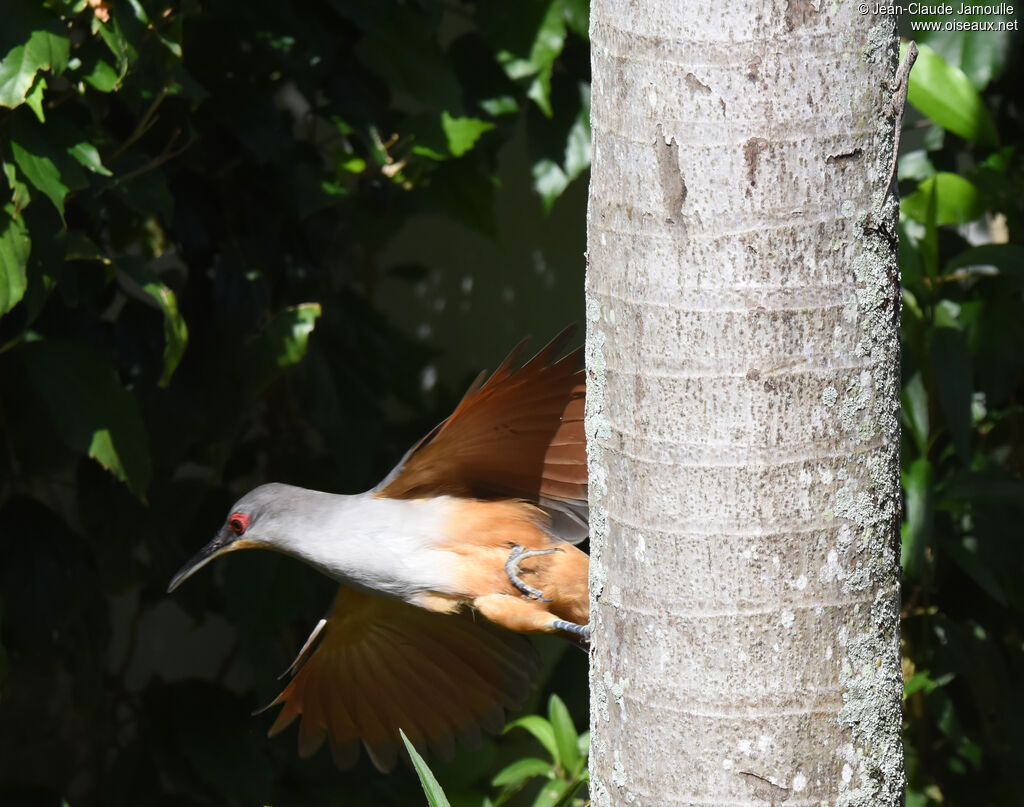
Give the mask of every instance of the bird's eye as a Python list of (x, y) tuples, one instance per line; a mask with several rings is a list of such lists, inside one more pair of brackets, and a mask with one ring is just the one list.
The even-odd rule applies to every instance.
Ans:
[(228, 526), (232, 533), (240, 537), (245, 531), (249, 523), (249, 516), (245, 513), (236, 512), (231, 515), (228, 520)]

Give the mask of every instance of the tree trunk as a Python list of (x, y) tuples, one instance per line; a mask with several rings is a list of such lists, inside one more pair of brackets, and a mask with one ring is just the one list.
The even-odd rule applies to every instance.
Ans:
[(895, 256), (896, 202), (889, 190), (896, 121), (891, 113), (897, 48), (892, 17), (863, 15), (851, 4), (594, 0), (591, 19), (593, 160), (588, 231), (587, 349), (592, 541), (592, 794), (595, 804), (900, 805), (903, 791), (899, 633), (898, 335), (899, 293)]

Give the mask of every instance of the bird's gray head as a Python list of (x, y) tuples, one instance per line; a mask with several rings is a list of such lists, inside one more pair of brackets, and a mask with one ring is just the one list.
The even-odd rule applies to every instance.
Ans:
[(282, 513), (287, 513), (298, 492), (306, 492), (299, 488), (277, 483), (270, 483), (258, 487), (248, 492), (232, 506), (225, 521), (213, 539), (179, 570), (168, 585), (169, 594), (186, 579), (216, 557), (235, 550), (259, 547), (274, 548), (276, 530), (272, 527)]

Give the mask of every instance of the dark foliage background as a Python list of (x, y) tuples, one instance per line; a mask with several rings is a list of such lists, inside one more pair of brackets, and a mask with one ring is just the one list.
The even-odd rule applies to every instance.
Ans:
[[(0, 805), (412, 804), (423, 798), (410, 771), (381, 777), (364, 761), (352, 773), (335, 772), (326, 753), (300, 761), (290, 737), (266, 741), (267, 716), (249, 717), (276, 694), (277, 678), (330, 601), (332, 585), (299, 564), (265, 553), (241, 553), (203, 572), (168, 599), (168, 578), (212, 533), (239, 492), (270, 479), (341, 492), (367, 489), (456, 401), (469, 378), (531, 330), (541, 339), (582, 314), (583, 183), (590, 155), (586, 0), (326, 0), (286, 3), (257, 0), (10, 0), (0, 16), (0, 503)], [(909, 804), (1021, 804), (1024, 796), (1016, 764), (1024, 755), (1024, 649), (1021, 542), (1024, 513), (1024, 238), (1019, 32), (913, 33), (923, 48), (912, 83), (900, 168), (904, 302), (905, 668)], [(565, 739), (586, 721), (585, 658), (553, 642), (541, 644), (549, 676), (534, 705), (548, 715), (435, 769), (454, 804), (567, 803), (584, 761)]]
[[(423, 798), (410, 772), (382, 777), (365, 762), (349, 775), (335, 772), (326, 753), (299, 761), (292, 734), (271, 743), (264, 736), (272, 716), (249, 716), (276, 695), (277, 679), (331, 600), (333, 585), (299, 564), (262, 552), (199, 576), (169, 599), (165, 586), (176, 568), (213, 534), (234, 498), (255, 484), (274, 479), (343, 493), (365, 490), (381, 478), (411, 443), (447, 414), (483, 360), (492, 366), (529, 330), (543, 340), (577, 317), (583, 302), (521, 300), (495, 312), (482, 301), (478, 331), (442, 329), (444, 290), (433, 267), (403, 242), (403, 229), (443, 217), (455, 222), (467, 250), (498, 249), (512, 237), (544, 253), (538, 233), (509, 233), (497, 200), (503, 162), (526, 162), (537, 190), (519, 221), (529, 227), (588, 164), (586, 9), (582, 3), (228, 2), (18, 0), (4, 6), (0, 28), (0, 147), (5, 179), (0, 226), (0, 591), (0, 804), (399, 804)], [(492, 743), (439, 773), (455, 795), (497, 771), (503, 758)], [(459, 283), (476, 281), (473, 303), (491, 286), (530, 290), (530, 285), (465, 264), (447, 267)], [(561, 662), (567, 701), (585, 721), (585, 659), (579, 652)], [(546, 267), (581, 289), (583, 217), (578, 218), (572, 261)], [(488, 345), (443, 365), (445, 341)], [(564, 655), (560, 644), (544, 647), (550, 672)], [(521, 309), (550, 308), (546, 320)], [(449, 318), (470, 319), (451, 302)]]

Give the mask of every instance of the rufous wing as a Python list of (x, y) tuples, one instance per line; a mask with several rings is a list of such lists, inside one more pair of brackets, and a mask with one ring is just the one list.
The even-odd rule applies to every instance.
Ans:
[(374, 492), (381, 497), (406, 498), (446, 495), (480, 498), (511, 497), (532, 501), (573, 518), (586, 529), (587, 470), (584, 423), (585, 377), (581, 348), (559, 358), (575, 331), (570, 326), (517, 370), (526, 344), (522, 342), (486, 381), (478, 377), (450, 416), (412, 448), (397, 467)]
[(472, 745), (479, 737), (479, 727), (500, 732), (504, 719), (503, 710), (519, 708), (540, 670), (536, 652), (524, 637), (511, 634), (467, 613), (443, 614), (342, 586), (326, 624), (319, 628), (314, 649), (304, 648), (293, 678), (271, 705), (283, 706), (268, 734), (276, 735), (301, 715), (298, 736), (299, 756), (311, 756), (327, 739), (338, 767), (347, 768), (355, 763), (362, 743), (378, 771), (392, 770), (401, 747), (400, 728), (419, 749), (428, 747), (442, 758), (452, 757), (455, 737)]

